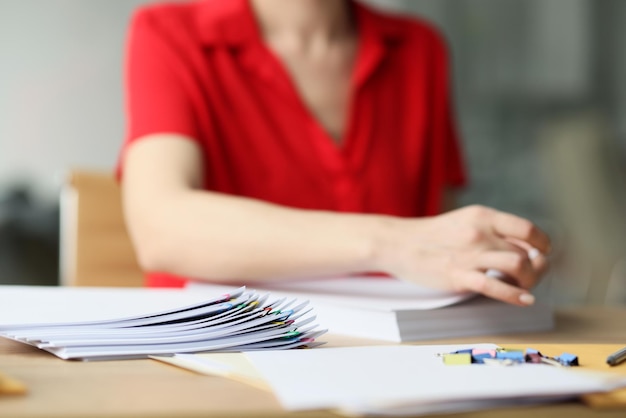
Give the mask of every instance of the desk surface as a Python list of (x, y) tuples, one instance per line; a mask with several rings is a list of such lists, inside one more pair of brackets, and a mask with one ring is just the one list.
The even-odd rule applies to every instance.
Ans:
[[(241, 383), (218, 377), (204, 376), (151, 360), (114, 361), (108, 362), (66, 362), (36, 348), (0, 338), (0, 370), (25, 383), (30, 390), (26, 396), (0, 397), (0, 417), (81, 417), (219, 417), (337, 417), (332, 412), (320, 411), (294, 414), (283, 411), (272, 394)], [(503, 345), (510, 344), (530, 345), (540, 348), (541, 343), (593, 343), (626, 345), (626, 308), (569, 308), (556, 311), (556, 329), (548, 333), (504, 335), (432, 341), (427, 343), (452, 343), (491, 342)], [(626, 416), (626, 410), (598, 411), (576, 402), (554, 405), (494, 410), (454, 415), (454, 417), (526, 417), (532, 412), (533, 418), (548, 417), (598, 417), (609, 418)], [(332, 336), (324, 339), (332, 346), (387, 344), (383, 342)]]

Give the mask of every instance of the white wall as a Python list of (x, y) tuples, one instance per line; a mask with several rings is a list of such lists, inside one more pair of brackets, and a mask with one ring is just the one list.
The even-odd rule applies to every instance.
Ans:
[(114, 165), (124, 132), (122, 85), (123, 46), (130, 12), (143, 1), (135, 0), (90, 1), (82, 0), (0, 0), (0, 190), (16, 180), (31, 181), (39, 195), (45, 198), (56, 199), (56, 191), (61, 177), (67, 168), (74, 166), (108, 168)]

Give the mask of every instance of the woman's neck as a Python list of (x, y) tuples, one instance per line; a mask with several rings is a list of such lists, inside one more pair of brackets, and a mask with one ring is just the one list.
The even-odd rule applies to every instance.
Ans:
[(348, 0), (249, 0), (264, 38), (268, 41), (300, 49), (307, 49), (327, 45), (331, 43), (354, 35), (355, 29), (350, 10), (350, 6)]

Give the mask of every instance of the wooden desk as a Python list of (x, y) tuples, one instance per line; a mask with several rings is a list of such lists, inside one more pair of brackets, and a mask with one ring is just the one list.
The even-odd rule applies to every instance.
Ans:
[[(141, 360), (83, 363), (64, 361), (35, 348), (0, 338), (0, 370), (28, 384), (29, 392), (25, 397), (0, 397), (0, 416), (9, 418), (36, 417), (84, 418), (89, 417), (281, 417), (309, 418), (314, 417), (337, 417), (332, 412), (326, 411), (293, 414), (283, 411), (271, 394), (237, 382), (217, 377), (203, 376), (152, 360)], [(531, 345), (539, 348), (542, 343), (596, 343), (626, 345), (626, 308), (574, 308), (558, 310), (556, 317), (556, 330), (549, 333), (492, 336), (433, 341), (427, 343), (491, 342), (504, 345), (509, 344)], [(454, 417), (519, 418), (532, 414), (533, 418), (626, 417), (626, 410), (598, 411), (576, 402), (564, 404), (484, 411), (453, 415)], [(386, 343), (334, 336), (327, 336), (329, 346), (380, 344)]]

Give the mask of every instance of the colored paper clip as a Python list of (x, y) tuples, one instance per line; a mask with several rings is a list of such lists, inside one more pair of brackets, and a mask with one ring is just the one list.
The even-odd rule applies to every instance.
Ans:
[(564, 353), (557, 357), (553, 358), (542, 355), (538, 350), (532, 348), (528, 348), (524, 350), (518, 349), (496, 348), (498, 349), (463, 349), (448, 353), (439, 353), (438, 356), (443, 358), (444, 364), (449, 365), (472, 364), (482, 364), (502, 366), (508, 366), (525, 363), (537, 364), (541, 363), (559, 367), (579, 366), (578, 357), (570, 353)]
[(519, 364), (521, 363), (519, 363), (510, 359), (486, 358), (487, 359), (483, 359), (483, 364), (490, 366), (511, 366)]
[(527, 353), (525, 359), (527, 363), (532, 363), (537, 364), (542, 362), (542, 356), (538, 353)]
[(444, 364), (449, 365), (464, 365), (472, 363), (472, 355), (469, 353), (449, 353), (443, 355), (443, 360)]
[(484, 353), (480, 353), (472, 354), (472, 363), (483, 364), (485, 360), (492, 359), (496, 358), (491, 353), (487, 352), (482, 352)]
[(564, 352), (559, 356), (554, 359), (557, 361), (562, 365), (565, 366), (577, 366), (579, 365), (577, 356), (573, 354), (567, 353)]
[(525, 361), (525, 356), (524, 352), (520, 351), (501, 351), (496, 353), (496, 359), (510, 360), (517, 363), (524, 363)]
[(558, 361), (552, 358), (548, 357), (542, 357), (541, 360), (542, 363), (558, 367), (563, 367), (563, 364), (562, 364)]

